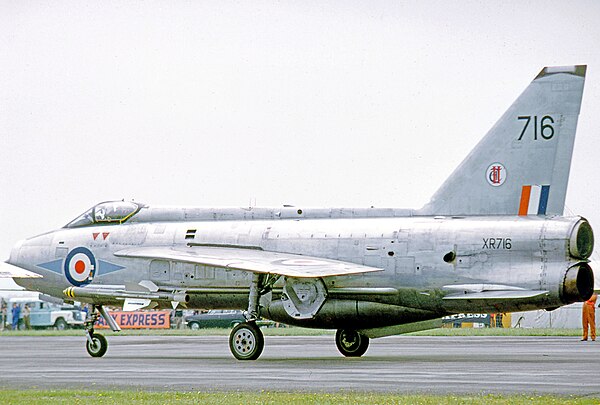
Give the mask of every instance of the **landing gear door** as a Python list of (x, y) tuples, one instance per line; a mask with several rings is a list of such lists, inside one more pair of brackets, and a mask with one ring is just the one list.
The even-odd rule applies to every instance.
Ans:
[(327, 295), (326, 288), (322, 279), (305, 279), (286, 277), (282, 299), (285, 311), (292, 317), (296, 319), (309, 319), (314, 317), (321, 308), (326, 299)]

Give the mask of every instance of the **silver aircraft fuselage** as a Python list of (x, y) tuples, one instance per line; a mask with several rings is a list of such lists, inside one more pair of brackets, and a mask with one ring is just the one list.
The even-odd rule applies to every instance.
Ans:
[[(326, 300), (313, 318), (295, 317), (286, 312), (281, 299), (282, 278), (274, 284), (272, 297), (263, 306), (262, 315), (277, 321), (310, 327), (339, 328), (351, 323), (356, 328), (372, 328), (413, 322), (459, 312), (505, 312), (557, 307), (578, 300), (584, 286), (577, 287), (577, 279), (588, 273), (585, 238), (590, 238), (591, 228), (582, 217), (558, 218), (508, 216), (488, 217), (433, 217), (413, 216), (410, 210), (386, 209), (307, 209), (295, 208), (267, 209), (255, 208), (241, 209), (161, 208), (144, 207), (127, 222), (114, 225), (97, 225), (61, 229), (23, 241), (13, 249), (9, 262), (42, 275), (41, 279), (31, 278), (15, 279), (25, 288), (64, 298), (63, 291), (71, 285), (63, 273), (44, 269), (39, 264), (62, 260), (73, 248), (86, 247), (97, 259), (121, 268), (95, 277), (92, 286), (132, 290), (143, 280), (150, 280), (164, 291), (178, 292), (188, 295), (187, 308), (227, 308), (246, 309), (252, 273), (230, 267), (208, 266), (174, 260), (120, 256), (119, 252), (138, 247), (150, 247), (193, 250), (202, 247), (213, 247), (287, 253), (325, 258), (374, 267), (383, 270), (356, 275), (324, 277)], [(122, 306), (123, 300), (115, 297), (107, 301)], [(77, 300), (95, 302), (94, 297), (83, 297)], [(521, 292), (544, 291), (535, 296)], [(168, 301), (158, 301), (159, 306), (168, 306)]]

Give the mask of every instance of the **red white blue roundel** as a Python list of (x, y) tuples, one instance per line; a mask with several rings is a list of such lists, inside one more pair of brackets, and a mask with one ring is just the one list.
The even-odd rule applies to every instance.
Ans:
[(65, 260), (64, 265), (64, 269), (65, 275), (68, 281), (75, 286), (82, 286), (90, 283), (93, 279), (96, 269), (96, 262), (95, 258), (90, 250), (84, 247), (79, 247), (70, 251)]

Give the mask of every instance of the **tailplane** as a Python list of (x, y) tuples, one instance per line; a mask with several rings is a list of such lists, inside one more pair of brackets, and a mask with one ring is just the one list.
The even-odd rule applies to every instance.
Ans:
[(581, 103), (586, 70), (586, 65), (561, 67), (545, 67), (432, 197), (431, 201), (415, 212), (419, 215), (562, 215), (563, 211), (579, 112)]

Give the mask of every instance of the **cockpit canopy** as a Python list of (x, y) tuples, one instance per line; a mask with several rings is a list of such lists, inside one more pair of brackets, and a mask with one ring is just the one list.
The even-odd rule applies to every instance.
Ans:
[(134, 202), (116, 201), (111, 201), (98, 204), (87, 211), (66, 225), (65, 228), (74, 228), (94, 225), (115, 224), (123, 223), (137, 213), (142, 206)]

